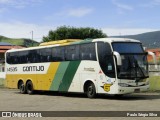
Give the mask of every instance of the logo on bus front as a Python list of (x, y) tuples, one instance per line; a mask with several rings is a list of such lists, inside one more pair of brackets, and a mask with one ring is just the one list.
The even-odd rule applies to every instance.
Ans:
[(109, 92), (110, 90), (110, 86), (111, 88), (112, 84), (105, 84), (101, 87), (105, 90), (103, 91)]

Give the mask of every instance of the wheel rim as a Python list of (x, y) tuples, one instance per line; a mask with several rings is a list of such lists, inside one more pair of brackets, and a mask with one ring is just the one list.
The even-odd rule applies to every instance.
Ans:
[(24, 84), (21, 84), (20, 87), (20, 91), (23, 92), (24, 90)]
[(94, 86), (89, 86), (88, 89), (88, 93), (89, 95), (93, 95), (93, 90), (94, 92), (93, 87)]
[(27, 85), (27, 90), (30, 91), (32, 91), (32, 85), (30, 84)]

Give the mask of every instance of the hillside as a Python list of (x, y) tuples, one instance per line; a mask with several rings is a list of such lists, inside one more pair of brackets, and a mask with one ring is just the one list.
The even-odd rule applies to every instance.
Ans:
[(150, 48), (160, 48), (160, 31), (156, 31), (152, 32), (149, 32), (135, 35), (131, 35), (121, 36), (115, 36), (113, 37), (127, 38), (136, 39), (141, 41), (145, 47)]
[(29, 39), (22, 38), (20, 39), (13, 38), (9, 38), (2, 36), (0, 36), (0, 42), (5, 42), (10, 43), (14, 45), (24, 46), (28, 47), (35, 46), (39, 45), (39, 43), (33, 40)]

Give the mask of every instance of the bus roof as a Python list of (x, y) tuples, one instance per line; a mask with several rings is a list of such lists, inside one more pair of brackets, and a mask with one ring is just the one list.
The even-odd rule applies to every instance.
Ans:
[[(17, 49), (13, 49), (6, 51), (9, 52), (20, 51), (25, 50), (23, 51), (28, 50), (33, 50), (31, 49), (35, 50), (33, 49), (47, 48), (59, 46), (64, 46), (68, 45), (79, 44), (93, 42), (97, 42), (99, 41), (111, 43), (114, 42), (140, 42), (140, 41), (132, 39), (126, 38), (98, 38), (96, 39), (89, 39), (81, 40), (75, 39), (75, 40), (73, 39), (57, 41), (49, 42), (46, 43), (41, 45), (41, 46), (32, 47), (28, 48)], [(54, 44), (51, 44), (52, 43)]]
[(63, 40), (59, 40), (55, 41), (45, 42), (42, 43), (38, 46), (46, 46), (50, 45), (63, 44), (68, 44), (74, 42), (80, 41), (82, 39), (65, 39)]
[(127, 38), (115, 38), (109, 37), (111, 38), (98, 38), (93, 40), (93, 42), (103, 41), (106, 42), (110, 43), (115, 42), (141, 42), (138, 40)]

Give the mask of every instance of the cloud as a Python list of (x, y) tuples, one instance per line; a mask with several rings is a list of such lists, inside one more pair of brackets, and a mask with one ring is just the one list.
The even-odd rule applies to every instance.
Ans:
[(31, 33), (32, 30), (33, 32), (33, 39), (40, 42), (41, 40), (42, 42), (42, 37), (48, 34), (49, 30), (54, 29), (55, 29), (54, 27), (50, 26), (43, 26), (34, 24), (30, 24), (19, 22), (14, 22), (10, 23), (0, 23), (0, 28), (4, 28), (2, 29), (0, 29), (0, 35), (1, 35), (12, 38), (30, 38), (30, 39), (32, 38)]
[(9, 2), (10, 1), (12, 0), (0, 0), (0, 4), (4, 4)]
[(147, 3), (148, 2), (138, 5), (141, 7), (145, 7), (152, 8), (156, 6), (160, 6), (160, 0), (151, 0)]
[(145, 28), (104, 28), (101, 30), (109, 36), (113, 36), (126, 35), (132, 35), (139, 34), (147, 32), (156, 31), (160, 30), (159, 29), (155, 29)]
[(129, 6), (130, 5), (120, 3), (116, 0), (112, 0), (112, 3), (120, 9), (123, 10), (133, 10), (133, 7)]
[(125, 4), (121, 2), (121, 3), (117, 1), (119, 0), (112, 0), (112, 4), (116, 6), (117, 8), (118, 15), (119, 14), (123, 14), (127, 12), (125, 11), (131, 11), (135, 9), (131, 6), (126, 4)]
[(13, 0), (0, 0), (0, 4), (7, 4), (11, 2), (11, 1), (15, 1)]
[(7, 7), (22, 8), (24, 8), (28, 6), (33, 6), (42, 2), (44, 0), (0, 0), (0, 5), (5, 5)]
[(78, 17), (82, 17), (87, 15), (88, 14), (89, 14), (94, 10), (90, 8), (77, 8), (75, 9), (71, 9), (67, 11), (68, 16)]
[(57, 13), (52, 16), (48, 16), (47, 19), (50, 19), (56, 16), (71, 17), (83, 17), (87, 15), (92, 13), (93, 11), (93, 9), (91, 8), (79, 7), (81, 8), (70, 8)]

